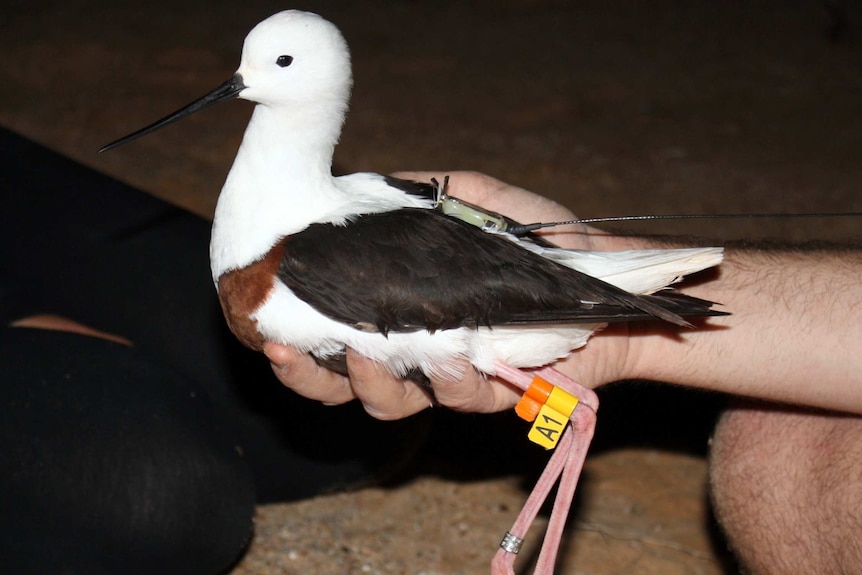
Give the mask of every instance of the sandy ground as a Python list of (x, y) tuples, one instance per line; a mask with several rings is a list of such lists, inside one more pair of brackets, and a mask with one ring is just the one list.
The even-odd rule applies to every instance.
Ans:
[[(406, 2), (305, 2), (295, 7), (259, 0), (239, 4), (181, 0), (129, 4), (94, 0), (16, 2), (4, 12), (5, 89), (0, 92), (0, 120), (8, 127), (95, 168), (208, 217), (251, 110), (249, 104), (235, 104), (207, 112), (110, 154), (94, 154), (103, 144), (177, 108), (228, 78), (237, 65), (242, 38), (255, 22), (287, 6), (320, 11), (341, 27), (353, 49), (356, 82), (352, 109), (335, 161), (339, 171), (419, 169), (477, 169), (560, 200), (584, 216), (653, 213), (862, 210), (862, 20), (858, 3), (847, 1), (846, 20), (831, 18), (823, 3), (799, 1), (746, 3), (656, 2)], [(392, 484), (259, 509), (256, 539), (234, 575), (285, 573), (483, 573), (500, 537), (516, 514), (543, 455), (513, 449), (505, 466), (488, 460), (482, 445), (446, 445), (445, 434)], [(583, 574), (718, 574), (735, 572), (708, 514), (705, 445), (721, 399), (653, 386), (619, 385), (604, 393), (599, 432), (565, 542), (559, 572)], [(859, 220), (760, 221), (641, 224), (641, 232), (709, 235), (720, 239), (859, 240)], [(525, 552), (525, 564), (538, 542), (532, 538)]]

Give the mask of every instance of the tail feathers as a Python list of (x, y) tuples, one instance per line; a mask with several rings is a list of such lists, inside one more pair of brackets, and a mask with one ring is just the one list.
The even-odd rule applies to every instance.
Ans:
[(711, 308), (717, 303), (686, 295), (670, 289), (665, 289), (652, 295), (641, 296), (641, 302), (648, 303), (649, 308), (643, 306), (644, 311), (649, 311), (656, 317), (675, 324), (688, 327), (690, 323), (682, 318), (691, 317), (701, 317), (729, 315), (729, 313)]
[(686, 295), (667, 288), (653, 295), (641, 296), (634, 296), (622, 305), (616, 302), (611, 304), (593, 304), (587, 308), (581, 307), (569, 310), (540, 310), (510, 315), (504, 323), (508, 325), (545, 325), (606, 323), (640, 321), (659, 319), (690, 328), (691, 324), (684, 318), (691, 318), (730, 315), (726, 312), (713, 309), (714, 302)]

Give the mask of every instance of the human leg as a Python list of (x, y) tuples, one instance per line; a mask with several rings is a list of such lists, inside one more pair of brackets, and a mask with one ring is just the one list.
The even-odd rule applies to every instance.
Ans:
[(862, 539), (859, 535), (862, 524), (862, 417), (760, 404), (742, 404), (727, 411), (720, 419), (713, 438), (710, 460), (710, 482), (716, 515), (745, 572), (758, 575), (791, 573), (827, 575), (857, 572), (862, 564)]
[(132, 347), (88, 335), (23, 327), (0, 329), (0, 407), (0, 493), (0, 571), (12, 573), (114, 573), (217, 574), (228, 568), (240, 555), (251, 536), (255, 500), (252, 476), (241, 456), (228, 425), (215, 412), (201, 387), (143, 356)]

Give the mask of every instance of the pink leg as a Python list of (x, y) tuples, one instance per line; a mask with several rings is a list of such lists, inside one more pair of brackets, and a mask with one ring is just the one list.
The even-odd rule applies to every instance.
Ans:
[(570, 508), (594, 432), (596, 421), (596, 413), (586, 406), (584, 408), (576, 409), (572, 417), (570, 430), (573, 437), (572, 443), (568, 450), (568, 458), (563, 471), (546, 532), (543, 544), (537, 563), (534, 575), (552, 575), (557, 554)]
[(596, 412), (598, 411), (599, 403), (598, 397), (593, 390), (582, 386), (574, 380), (563, 374), (555, 369), (549, 367), (545, 367), (535, 371), (535, 374), (540, 376), (552, 384), (558, 386), (579, 398), (580, 403), (584, 404)]
[(493, 558), (491, 571), (492, 575), (514, 575), (513, 565), (520, 545), (519, 541), (523, 541), (527, 531), (534, 520), (539, 510), (562, 472), (567, 460), (567, 452), (572, 443), (572, 436), (571, 429), (567, 428), (560, 440), (556, 449), (549, 460), (543, 472), (526, 501), (514, 523), (506, 535), (515, 545), (514, 547), (505, 547), (503, 542)]
[[(560, 474), (562, 476), (534, 575), (551, 575), (568, 513), (595, 428), (598, 399), (595, 393), (552, 368), (544, 368), (535, 372), (547, 381), (568, 391), (580, 399), (571, 417), (571, 426), (567, 427), (546, 467), (512, 527), (491, 562), (491, 575), (513, 575), (515, 557), (525, 534)], [(501, 363), (497, 367), (497, 376), (523, 389), (529, 387), (534, 375)]]

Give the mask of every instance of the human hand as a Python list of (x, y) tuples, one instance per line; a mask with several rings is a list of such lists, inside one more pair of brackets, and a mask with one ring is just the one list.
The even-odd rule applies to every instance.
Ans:
[[(339, 404), (358, 398), (369, 414), (380, 419), (400, 419), (430, 406), (428, 395), (412, 381), (396, 378), (375, 362), (360, 356), (349, 349), (347, 354), (348, 378), (319, 366), (309, 355), (283, 345), (267, 342), (264, 346), (264, 352), (270, 360), (275, 374), (282, 383), (303, 396), (330, 404)], [(506, 215), (522, 223), (566, 221), (576, 217), (570, 210), (549, 199), (476, 172), (449, 172), (449, 194), (492, 211)], [(502, 380), (480, 374), (466, 365), (461, 381), (431, 380), (435, 398), (440, 404), (457, 410), (473, 412), (494, 412), (513, 407), (522, 393)], [(590, 388), (619, 378), (627, 350), (626, 325), (619, 324), (611, 327), (584, 349), (557, 363), (555, 367)], [(584, 225), (568, 225), (541, 230), (541, 235), (561, 247), (583, 249), (613, 249), (613, 237)], [(433, 177), (442, 180), (448, 173), (410, 172), (396, 174), (396, 177), (418, 181), (429, 181)]]

